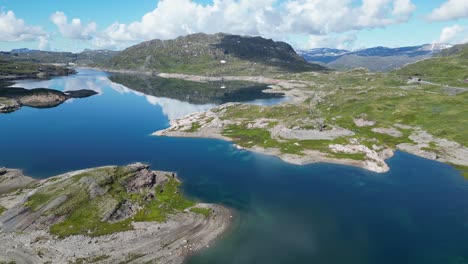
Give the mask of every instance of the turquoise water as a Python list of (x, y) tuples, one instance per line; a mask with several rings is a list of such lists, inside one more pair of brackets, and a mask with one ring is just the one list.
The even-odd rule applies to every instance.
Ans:
[[(233, 228), (216, 244), (190, 259), (189, 263), (326, 263), (387, 264), (404, 263), (468, 263), (468, 183), (450, 166), (399, 152), (389, 162), (391, 172), (384, 174), (372, 173), (358, 168), (328, 164), (297, 166), (285, 163), (277, 158), (236, 149), (232, 144), (219, 140), (153, 137), (150, 133), (168, 126), (169, 120), (190, 112), (208, 109), (215, 104), (197, 105), (175, 99), (147, 96), (109, 81), (105, 72), (81, 71), (79, 75), (59, 78), (43, 82), (23, 82), (17, 85), (29, 88), (42, 87), (58, 89), (96, 89), (102, 94), (92, 97), (68, 102), (56, 108), (44, 109), (25, 108), (13, 113), (0, 116), (0, 166), (24, 169), (27, 174), (37, 177), (46, 177), (73, 170), (96, 166), (130, 163), (136, 161), (147, 162), (155, 169), (177, 171), (184, 182), (184, 193), (199, 200), (224, 204), (236, 210)], [(257, 103), (268, 104), (277, 103), (279, 99), (266, 99)]]

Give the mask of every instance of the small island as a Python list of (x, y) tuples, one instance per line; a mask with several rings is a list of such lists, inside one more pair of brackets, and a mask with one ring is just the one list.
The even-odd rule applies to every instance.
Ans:
[(72, 172), (42, 180), (36, 180), (25, 176), (18, 170), (0, 168), (0, 239), (5, 242), (0, 244), (0, 259), (25, 263), (85, 263), (127, 261), (147, 262), (156, 261), (163, 263), (182, 263), (186, 257), (203, 248), (207, 247), (227, 229), (233, 216), (230, 210), (218, 205), (198, 203), (184, 197), (179, 188), (181, 184), (175, 173), (149, 170), (149, 165), (136, 163), (126, 166), (111, 166), (88, 169)]
[(13, 112), (19, 109), (23, 106), (26, 106), (36, 108), (51, 108), (59, 105), (72, 98), (85, 98), (98, 94), (94, 91), (85, 89), (80, 90), (63, 92), (56, 90), (44, 88), (29, 89), (19, 88), (12, 88), (8, 87), (6, 88), (0, 88), (0, 113), (8, 113)]

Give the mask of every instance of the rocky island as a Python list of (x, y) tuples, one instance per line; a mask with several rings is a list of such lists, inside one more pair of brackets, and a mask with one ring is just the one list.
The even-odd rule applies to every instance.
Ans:
[(62, 92), (57, 90), (42, 88), (33, 89), (15, 88), (8, 88), (0, 88), (0, 113), (8, 113), (13, 112), (19, 109), (23, 106), (26, 106), (36, 108), (48, 108), (55, 107), (72, 98), (85, 98), (98, 94), (94, 91), (85, 89), (73, 91)]
[(232, 217), (231, 211), (218, 205), (197, 203), (183, 197), (179, 189), (181, 183), (173, 172), (150, 171), (148, 165), (137, 163), (126, 166), (110, 166), (76, 171), (42, 180), (35, 180), (24, 176), (19, 170), (0, 169), (0, 240), (0, 260), (23, 263), (113, 263), (120, 261), (144, 263), (154, 261), (164, 263), (182, 263), (186, 257), (196, 251), (208, 246), (227, 229)]

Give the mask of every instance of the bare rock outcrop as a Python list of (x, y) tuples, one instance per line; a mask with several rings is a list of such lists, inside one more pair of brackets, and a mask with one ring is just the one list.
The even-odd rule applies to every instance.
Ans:
[(24, 176), (22, 171), (20, 170), (14, 169), (0, 168), (0, 195), (12, 190), (26, 186), (31, 183), (35, 181), (32, 177)]

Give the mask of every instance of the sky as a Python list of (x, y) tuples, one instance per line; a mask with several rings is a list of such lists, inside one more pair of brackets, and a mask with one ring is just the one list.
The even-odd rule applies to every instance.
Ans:
[(286, 41), (297, 49), (306, 49), (326, 47), (353, 50), (378, 46), (395, 47), (439, 43), (448, 43), (455, 44), (468, 42), (468, 0), (158, 0), (86, 0), (74, 1), (52, 0), (0, 0), (0, 50), (5, 51), (18, 48), (79, 52), (85, 49), (108, 49), (119, 50), (143, 41), (154, 39), (170, 39), (180, 36), (198, 32), (209, 33), (221, 32), (246, 35), (258, 35), (280, 41)]

